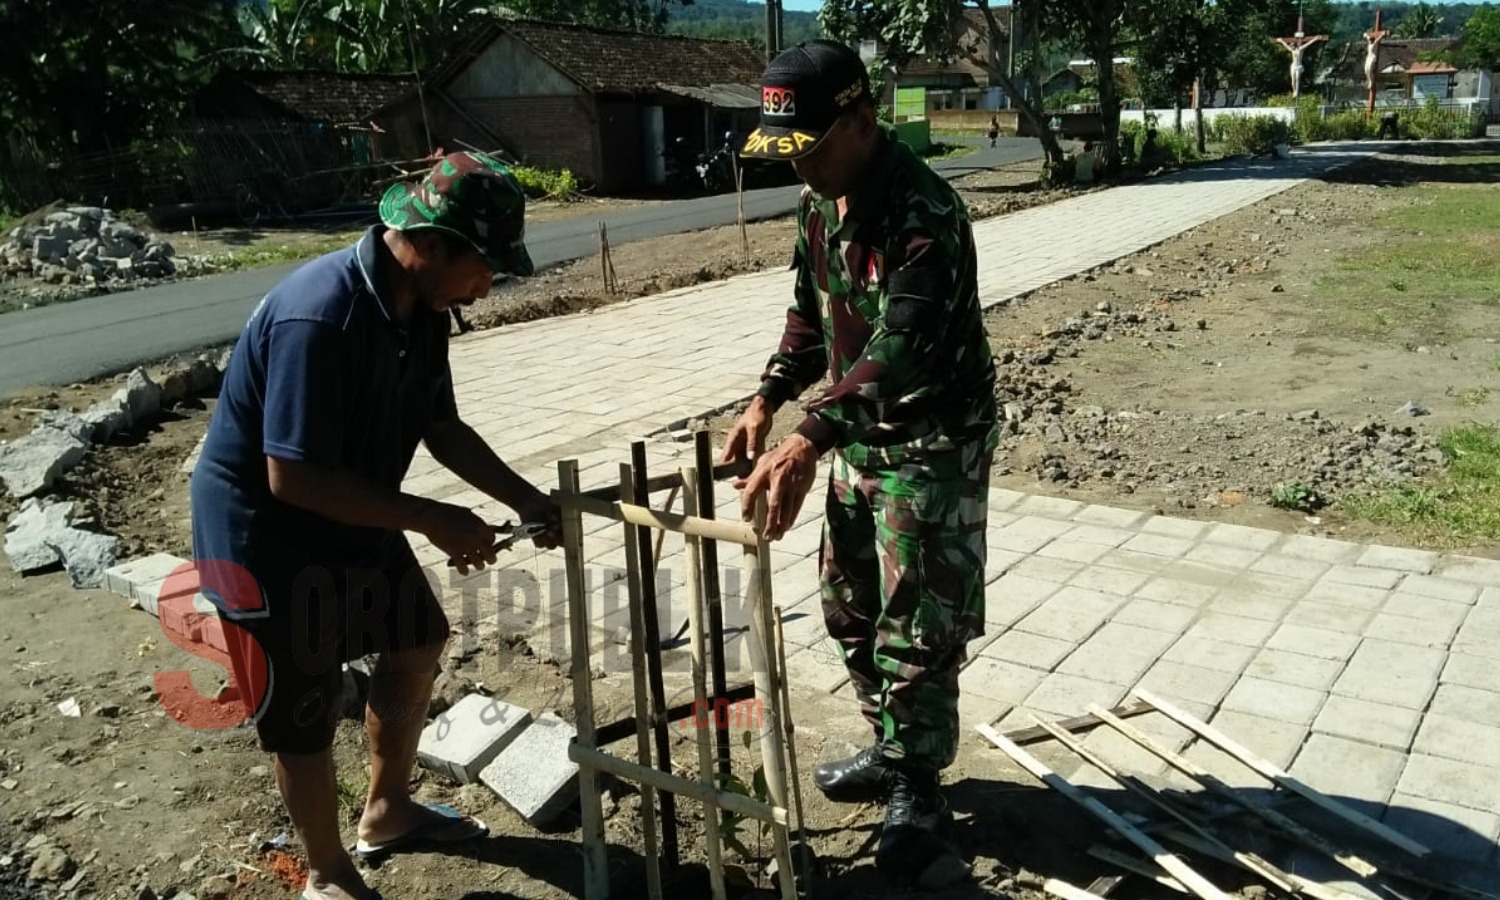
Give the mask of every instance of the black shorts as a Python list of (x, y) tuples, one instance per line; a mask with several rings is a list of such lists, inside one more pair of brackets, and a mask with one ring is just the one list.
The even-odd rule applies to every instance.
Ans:
[[(341, 711), (342, 664), (373, 653), (390, 653), (447, 641), (450, 625), (432, 588), (405, 539), (401, 538), (379, 564), (371, 568), (338, 570), (314, 565), (267, 572), (275, 567), (257, 566), (253, 572), (265, 602), (264, 612), (228, 616), (239, 628), (226, 630), (229, 655), (238, 684), (249, 686), (250, 700), (260, 701), (251, 714), (263, 749), (273, 752), (314, 753), (330, 747)], [(249, 673), (266, 671), (264, 679)]]

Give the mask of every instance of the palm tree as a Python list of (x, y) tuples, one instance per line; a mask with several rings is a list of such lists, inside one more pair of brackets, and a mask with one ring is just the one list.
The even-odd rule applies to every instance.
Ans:
[(1396, 26), (1394, 30), (1397, 37), (1415, 39), (1436, 37), (1443, 25), (1443, 15), (1427, 2), (1420, 2), (1409, 10)]

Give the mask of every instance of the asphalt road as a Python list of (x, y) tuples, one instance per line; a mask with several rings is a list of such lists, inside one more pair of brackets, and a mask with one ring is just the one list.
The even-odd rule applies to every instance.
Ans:
[[(0, 314), (0, 397), (8, 397), (30, 388), (74, 382), (127, 369), (137, 364), (234, 340), (258, 299), (299, 264), (288, 264)], [(541, 223), (528, 229), (527, 245), (538, 269), (596, 253), (597, 221), (605, 220), (613, 245), (734, 223), (738, 209), (733, 195), (719, 195), (622, 209), (605, 215)], [(1001, 139), (1000, 144), (954, 160), (939, 161), (935, 167), (949, 177), (1041, 157), (1040, 145), (1033, 139)], [(799, 187), (791, 186), (746, 192), (746, 217), (755, 220), (785, 215), (795, 208)]]

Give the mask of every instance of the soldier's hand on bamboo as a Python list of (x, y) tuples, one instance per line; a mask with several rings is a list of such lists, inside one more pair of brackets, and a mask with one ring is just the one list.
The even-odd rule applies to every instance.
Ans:
[[(764, 397), (756, 396), (752, 400), (746, 410), (738, 419), (728, 434), (720, 462), (728, 463), (759, 459), (763, 454), (773, 419), (773, 411), (770, 404)], [(744, 479), (736, 481), (736, 488), (743, 488)]]
[(426, 536), (437, 548), (445, 553), (460, 574), (468, 574), (470, 567), (477, 570), (496, 560), (494, 528), (469, 510), (450, 504), (428, 501), (410, 529)]
[(561, 515), (559, 509), (548, 496), (536, 490), (533, 496), (514, 508), (523, 523), (541, 523), (547, 525), (547, 530), (533, 539), (534, 545), (541, 549), (553, 549), (560, 545), (561, 539)]
[(767, 495), (767, 516), (763, 536), (769, 540), (780, 540), (793, 525), (802, 506), (816, 479), (818, 452), (811, 442), (800, 434), (792, 433), (772, 450), (758, 458), (754, 469), (748, 478), (742, 480), (741, 512), (745, 521), (752, 521), (757, 497), (764, 491)]

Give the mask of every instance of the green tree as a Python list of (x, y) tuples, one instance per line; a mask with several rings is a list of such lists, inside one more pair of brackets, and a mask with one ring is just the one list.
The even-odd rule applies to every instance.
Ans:
[(62, 155), (73, 150), (119, 148), (175, 113), (193, 89), (211, 74), (206, 62), (213, 49), (239, 40), (231, 0), (51, 0), (0, 0), (0, 31), (10, 52), (0, 54), (0, 117), (9, 133), (35, 141), (45, 151)]
[(1431, 38), (1438, 35), (1443, 25), (1443, 18), (1440, 12), (1426, 2), (1420, 2), (1409, 9), (1396, 25), (1394, 33), (1397, 37), (1411, 39)]
[(690, 6), (694, 0), (514, 0), (503, 5), (522, 16), (627, 30), (655, 33), (665, 32), (672, 6)]
[(248, 46), (227, 51), (225, 55), (236, 57), (236, 65), (255, 64), (270, 68), (318, 68), (352, 72), (403, 72), (433, 64), (466, 23), (476, 17), (492, 14), (490, 0), (270, 0), (263, 6), (254, 2), (240, 7), (241, 25), (250, 42)]
[(1463, 45), (1456, 55), (1456, 62), (1464, 68), (1500, 69), (1500, 7), (1485, 6), (1476, 9), (1463, 27)]
[[(1263, 97), (1286, 93), (1290, 90), (1289, 58), (1286, 51), (1274, 43), (1274, 39), (1293, 36), (1298, 21), (1299, 3), (1295, 0), (1247, 0), (1236, 7), (1230, 15), (1233, 23), (1220, 70), (1224, 80), (1232, 87), (1249, 89)], [(1329, 0), (1308, 0), (1302, 7), (1305, 19), (1304, 31), (1308, 34), (1330, 34), (1339, 21), (1339, 12)], [(1304, 88), (1313, 82), (1325, 44), (1321, 43), (1309, 49), (1304, 58)]]

